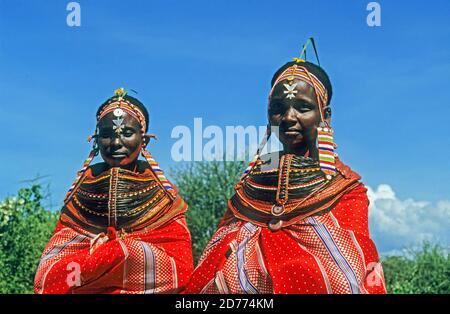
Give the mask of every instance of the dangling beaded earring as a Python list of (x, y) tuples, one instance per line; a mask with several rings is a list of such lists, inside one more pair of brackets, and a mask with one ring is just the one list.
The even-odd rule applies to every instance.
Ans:
[(163, 188), (167, 191), (171, 198), (174, 198), (176, 195), (174, 187), (166, 177), (156, 161), (151, 155), (150, 153), (144, 145), (141, 150), (141, 154), (146, 160), (150, 166), (153, 172), (161, 184)]
[(80, 182), (80, 180), (85, 172), (92, 161), (98, 154), (99, 150), (97, 142), (97, 132), (94, 133), (96, 134), (89, 136), (88, 141), (89, 143), (94, 138), (93, 147), (86, 160), (84, 161), (83, 166), (77, 173), (76, 179), (75, 180), (69, 189), (64, 199), (64, 203), (66, 204), (69, 200), (76, 188)]
[(240, 184), (241, 184), (244, 179), (252, 170), (257, 164), (257, 162), (263, 149), (268, 141), (271, 135), (271, 126), (269, 125), (268, 124), (262, 141), (259, 145), (256, 153), (251, 161), (245, 170), (236, 186), (236, 187)]
[(322, 122), (321, 125), (317, 129), (317, 146), (318, 150), (320, 167), (322, 171), (326, 174), (326, 179), (331, 180), (336, 174), (335, 159), (334, 147), (335, 147), (333, 136), (333, 131), (331, 127), (326, 124)]
[[(320, 168), (325, 175), (327, 180), (331, 180), (336, 174), (335, 159), (336, 154), (335, 154), (334, 150), (336, 146), (334, 142), (333, 134), (333, 130), (330, 125), (326, 122), (324, 112), (321, 104), (325, 105), (324, 100), (319, 97), (319, 92), (313, 84), (317, 98), (321, 120), (319, 127), (317, 129), (317, 147), (318, 151)], [(301, 53), (300, 58), (293, 58), (298, 63), (306, 61), (306, 49), (309, 43), (311, 43), (313, 47), (319, 67), (320, 63), (314, 39), (311, 36), (304, 45)], [(308, 71), (306, 71), (312, 82), (313, 82), (312, 78)], [(325, 91), (325, 103), (328, 98)], [(304, 56), (304, 59), (301, 58)]]

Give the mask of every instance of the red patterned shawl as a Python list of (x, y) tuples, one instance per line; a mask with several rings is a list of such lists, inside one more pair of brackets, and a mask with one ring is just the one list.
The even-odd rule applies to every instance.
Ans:
[[(67, 293), (178, 293), (184, 289), (193, 270), (192, 248), (190, 234), (186, 224), (184, 213), (188, 207), (180, 197), (176, 198), (160, 208), (155, 207), (162, 215), (156, 214), (151, 209), (147, 215), (152, 215), (154, 222), (148, 220), (144, 228), (123, 232), (111, 227), (106, 228), (108, 235), (83, 228), (63, 212), (52, 237), (43, 252), (35, 278), (35, 293), (62, 294)], [(67, 213), (73, 212), (74, 217), (83, 217), (69, 203)], [(161, 199), (158, 204), (166, 204), (167, 200)], [(92, 173), (88, 171), (87, 176), (92, 180)]]
[[(277, 231), (272, 231), (257, 221), (247, 218), (236, 217), (234, 209), (229, 209), (203, 253), (187, 287), (185, 293), (276, 293), (287, 294), (366, 293), (386, 293), (383, 273), (375, 245), (369, 235), (368, 224), (368, 200), (365, 187), (360, 183), (343, 195), (329, 212), (309, 216)], [(341, 169), (345, 165), (338, 163)], [(346, 172), (351, 170), (346, 166)]]

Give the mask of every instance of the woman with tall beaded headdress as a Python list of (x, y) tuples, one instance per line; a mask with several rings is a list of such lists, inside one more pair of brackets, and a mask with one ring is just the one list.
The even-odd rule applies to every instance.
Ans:
[[(330, 124), (332, 88), (328, 75), (321, 67), (302, 59), (309, 41), (316, 47), (311, 37), (304, 46), (301, 56), (282, 66), (273, 77), (269, 97), (268, 114), (269, 122), (267, 134), (255, 157), (235, 187), (235, 193), (229, 201), (228, 208), (215, 233), (204, 250), (185, 293), (385, 293), (384, 277), (374, 242), (370, 238), (368, 227), (368, 200), (366, 190), (357, 173), (341, 162), (334, 151), (333, 131)], [(272, 133), (276, 133), (283, 145), (283, 151), (260, 156), (260, 152)]]
[[(193, 270), (193, 264), (190, 234), (185, 221), (186, 204), (178, 194), (176, 188), (166, 177), (146, 148), (152, 135), (147, 134), (149, 123), (148, 113), (144, 105), (137, 99), (128, 95), (125, 89), (121, 88), (98, 109), (96, 130), (89, 140), (94, 140), (94, 146), (73, 184), (66, 195), (58, 223), (52, 237), (43, 252), (35, 278), (35, 293), (177, 293), (184, 289)], [(100, 152), (104, 161), (90, 166), (91, 161)], [(138, 159), (140, 153), (146, 161)]]

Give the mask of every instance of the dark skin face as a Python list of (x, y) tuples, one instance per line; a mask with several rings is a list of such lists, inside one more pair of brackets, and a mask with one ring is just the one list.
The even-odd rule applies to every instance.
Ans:
[(134, 171), (136, 167), (138, 158), (142, 147), (148, 143), (149, 137), (147, 134), (142, 137), (141, 130), (141, 126), (139, 122), (126, 112), (119, 118), (123, 118), (122, 129), (118, 134), (114, 128), (115, 125), (113, 121), (118, 118), (111, 112), (101, 119), (98, 124), (98, 137), (97, 142), (101, 156), (109, 167), (118, 167)]
[[(314, 89), (308, 84), (303, 81), (294, 79), (292, 83), (297, 84), (294, 90), (297, 91), (294, 98), (289, 99), (284, 92), (287, 90), (283, 84), (289, 84), (287, 80), (281, 82), (277, 84), (270, 100), (268, 114), (270, 125), (273, 127), (279, 127), (279, 139), (283, 146), (284, 152), (299, 155), (303, 155), (309, 150), (310, 158), (318, 159), (318, 153), (316, 145), (317, 129), (321, 120), (316, 95)], [(330, 115), (325, 115), (326, 121), (330, 124)]]

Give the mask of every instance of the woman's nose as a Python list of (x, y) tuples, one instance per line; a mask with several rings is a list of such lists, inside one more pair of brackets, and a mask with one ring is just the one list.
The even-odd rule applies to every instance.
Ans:
[(114, 136), (112, 140), (111, 145), (113, 147), (121, 147), (122, 145), (122, 143), (119, 136)]
[(282, 118), (284, 122), (297, 122), (296, 112), (292, 106), (290, 106), (286, 111)]

